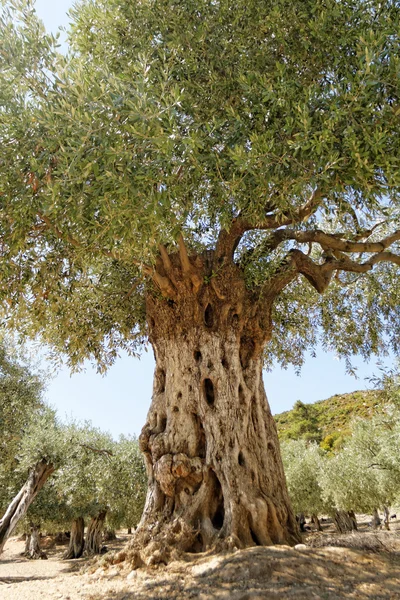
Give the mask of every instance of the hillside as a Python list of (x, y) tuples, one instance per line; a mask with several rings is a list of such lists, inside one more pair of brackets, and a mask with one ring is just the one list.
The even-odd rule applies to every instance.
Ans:
[(348, 434), (349, 424), (352, 418), (356, 417), (367, 418), (380, 411), (384, 405), (383, 392), (376, 390), (358, 391), (346, 394), (339, 394), (313, 404), (306, 404), (297, 400), (292, 410), (275, 415), (275, 419), (280, 440), (295, 439), (302, 438), (315, 441), (328, 450), (337, 447), (343, 438)]

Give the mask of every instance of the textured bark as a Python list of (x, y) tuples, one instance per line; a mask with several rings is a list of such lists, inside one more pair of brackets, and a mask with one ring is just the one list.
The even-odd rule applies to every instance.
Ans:
[(323, 530), (319, 519), (317, 515), (316, 514), (312, 514), (311, 517), (311, 521), (312, 523), (315, 527), (317, 531), (322, 532)]
[(353, 511), (346, 512), (344, 511), (336, 511), (334, 515), (333, 520), (338, 531), (338, 532), (343, 533), (354, 531), (357, 531), (357, 523), (355, 515)]
[(104, 523), (106, 515), (106, 511), (104, 510), (99, 513), (96, 517), (92, 518), (87, 531), (86, 538), (85, 553), (88, 555), (100, 554), (102, 547), (102, 538)]
[(26, 556), (31, 559), (47, 559), (47, 555), (41, 550), (40, 543), (40, 532), (38, 526), (34, 524), (31, 524), (30, 533), (29, 537), (27, 538), (28, 542), (26, 545)]
[(135, 538), (146, 537), (153, 540), (175, 524), (177, 532), (193, 530), (195, 536), (183, 535), (183, 549), (190, 551), (203, 551), (219, 540), (225, 540), (238, 547), (284, 543), (295, 543), (300, 540), (297, 524), (289, 502), (276, 429), (265, 394), (262, 377), (263, 350), (270, 331), (270, 313), (248, 292), (235, 267), (225, 267), (224, 278), (215, 281), (211, 272), (208, 284), (201, 286), (191, 276), (191, 264), (200, 269), (203, 259), (199, 257), (191, 261), (181, 256), (181, 263), (187, 267), (181, 279), (172, 255), (165, 264), (175, 288), (174, 301), (150, 295), (147, 302), (148, 321), (156, 362), (152, 403), (146, 424), (140, 436), (140, 445), (145, 457), (149, 482), (146, 504)]
[(384, 515), (384, 525), (387, 530), (390, 530), (390, 525), (389, 527), (390, 519), (390, 515), (389, 508), (386, 506), (383, 507)]
[(26, 482), (17, 495), (10, 504), (0, 522), (0, 554), (2, 553), (5, 543), (15, 528), (18, 522), (25, 514), (38, 493), (54, 470), (54, 466), (43, 460), (36, 465), (31, 471)]
[(64, 559), (76, 559), (81, 557), (83, 553), (85, 544), (84, 539), (84, 520), (81, 516), (72, 522), (69, 545), (68, 549), (64, 555)]

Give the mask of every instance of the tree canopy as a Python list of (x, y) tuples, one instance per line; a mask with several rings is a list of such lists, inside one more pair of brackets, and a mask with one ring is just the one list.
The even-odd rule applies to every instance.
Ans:
[[(400, 318), (399, 255), (399, 52), (400, 13), (397, 1), (359, 0), (266, 1), (150, 0), (82, 0), (72, 10), (68, 55), (60, 54), (55, 36), (46, 33), (29, 0), (2, 0), (0, 27), (0, 250), (1, 254), (0, 299), (5, 322), (31, 337), (39, 333), (59, 351), (66, 352), (72, 366), (90, 356), (103, 369), (114, 360), (120, 347), (135, 353), (147, 336), (144, 300), (150, 289), (174, 302), (174, 284), (168, 273), (170, 253), (178, 250), (194, 285), (212, 285), (216, 290), (225, 267), (233, 256), (257, 302), (274, 302), (273, 321), (276, 329), (267, 357), (300, 365), (305, 351), (314, 348), (320, 331), (323, 344), (345, 357), (399, 348), (397, 332)], [(213, 259), (199, 282), (194, 257), (213, 249)]]

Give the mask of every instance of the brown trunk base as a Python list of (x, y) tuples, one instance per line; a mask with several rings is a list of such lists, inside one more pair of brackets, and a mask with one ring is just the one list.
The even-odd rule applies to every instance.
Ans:
[(106, 511), (102, 511), (95, 517), (91, 521), (88, 528), (86, 537), (85, 554), (90, 556), (91, 555), (100, 554), (102, 550), (102, 540), (103, 528), (106, 515)]
[(85, 544), (84, 539), (84, 519), (80, 517), (74, 520), (72, 524), (70, 536), (69, 546), (63, 558), (67, 560), (68, 559), (76, 559), (81, 557), (83, 553)]
[[(146, 424), (140, 437), (140, 446), (144, 454), (149, 480), (148, 493), (144, 512), (133, 541), (134, 547), (144, 547), (151, 542), (151, 547), (177, 549), (187, 552), (199, 552), (221, 546), (241, 548), (258, 545), (293, 544), (301, 541), (288, 496), (275, 424), (269, 408), (262, 381), (262, 359), (263, 345), (243, 315), (244, 306), (227, 305), (217, 312), (206, 296), (201, 304), (190, 305), (189, 301), (179, 309), (165, 302), (149, 307), (153, 346), (155, 350), (156, 364), (153, 399)], [(165, 562), (167, 558), (164, 549), (159, 557), (155, 551), (145, 561)], [(170, 310), (177, 310), (177, 321), (168, 321)], [(184, 322), (187, 318), (200, 320), (199, 326)], [(255, 307), (247, 316), (253, 327)], [(162, 331), (156, 333), (160, 318)]]
[(341, 533), (345, 533), (355, 531), (357, 531), (357, 523), (355, 515), (353, 511), (346, 512), (344, 511), (336, 511), (333, 517), (334, 522), (338, 532)]

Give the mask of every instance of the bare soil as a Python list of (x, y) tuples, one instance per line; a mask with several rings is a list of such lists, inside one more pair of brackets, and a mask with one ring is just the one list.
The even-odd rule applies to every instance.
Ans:
[[(324, 534), (310, 533), (304, 536), (305, 547), (294, 549), (287, 546), (259, 547), (218, 555), (189, 555), (166, 566), (155, 566), (133, 570), (126, 562), (116, 565), (106, 565), (104, 559), (62, 561), (65, 546), (55, 544), (53, 540), (44, 539), (48, 560), (29, 560), (21, 556), (25, 543), (17, 538), (10, 539), (0, 560), (0, 600), (189, 600), (280, 600), (284, 598), (334, 600), (344, 598), (349, 599), (400, 600), (400, 523), (396, 523), (390, 532), (383, 531), (376, 533), (365, 530), (356, 535), (336, 536), (328, 526)], [(108, 549), (118, 551), (124, 547), (130, 536), (121, 535)], [(350, 547), (320, 546), (325, 543), (344, 544)]]

